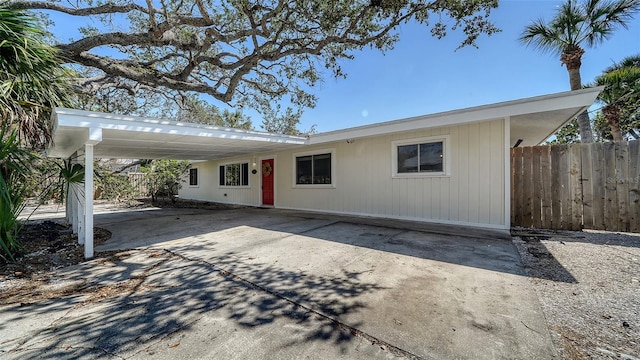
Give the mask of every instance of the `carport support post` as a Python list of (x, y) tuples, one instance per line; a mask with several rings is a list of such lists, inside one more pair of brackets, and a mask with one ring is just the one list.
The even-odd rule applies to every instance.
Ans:
[(85, 153), (85, 167), (84, 171), (85, 175), (84, 190), (84, 218), (82, 231), (84, 231), (84, 255), (87, 260), (94, 256), (93, 231), (93, 198), (94, 176), (94, 168), (93, 164), (94, 158), (94, 145), (102, 141), (102, 129), (98, 128), (89, 128), (89, 135), (84, 147)]
[(93, 155), (94, 145), (87, 143), (85, 146), (85, 179), (84, 213), (84, 254), (86, 259), (92, 258), (94, 254), (93, 239), (93, 188), (94, 184)]

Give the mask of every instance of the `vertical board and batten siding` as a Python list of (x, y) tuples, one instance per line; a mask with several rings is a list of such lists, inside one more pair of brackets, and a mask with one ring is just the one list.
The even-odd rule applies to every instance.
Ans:
[[(189, 199), (242, 205), (258, 205), (255, 197), (260, 195), (257, 191), (260, 186), (259, 172), (255, 175), (251, 175), (252, 163), (252, 156), (245, 155), (237, 158), (227, 159), (220, 162), (209, 161), (192, 163), (192, 168), (198, 168), (198, 186), (192, 186), (188, 185), (188, 180), (179, 191), (179, 196), (185, 199)], [(236, 188), (219, 186), (219, 165), (237, 162), (246, 162), (249, 161), (249, 187)]]
[(640, 140), (630, 142), (560, 145), (516, 148), (511, 150), (511, 182), (512, 204), (511, 221), (513, 226), (541, 228), (578, 230), (582, 228), (601, 230), (640, 232)]
[[(486, 227), (505, 228), (505, 173), (506, 149), (503, 119), (439, 128), (417, 130), (410, 133), (398, 133), (373, 137), (357, 138), (351, 143), (341, 141), (301, 147), (272, 154), (256, 154), (242, 159), (260, 158), (268, 155), (275, 155), (276, 194), (275, 207), (363, 215), (475, 225)], [(414, 139), (448, 134), (450, 145), (450, 176), (392, 178), (392, 141)], [(200, 186), (196, 188), (184, 186), (179, 195), (184, 198), (253, 205), (260, 206), (260, 173), (250, 176), (250, 188), (241, 189), (219, 188), (217, 184), (218, 164), (236, 160), (226, 159), (220, 162), (215, 161), (193, 164), (201, 169)], [(320, 152), (334, 150), (335, 171), (333, 175), (335, 188), (306, 188), (302, 186), (294, 186), (294, 157), (296, 153)]]

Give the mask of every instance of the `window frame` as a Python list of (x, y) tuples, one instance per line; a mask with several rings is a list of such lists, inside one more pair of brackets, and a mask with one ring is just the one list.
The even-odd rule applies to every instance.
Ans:
[[(246, 189), (251, 187), (251, 162), (248, 160), (238, 160), (236, 161), (231, 161), (220, 163), (218, 163), (218, 188), (240, 189), (242, 188)], [(246, 179), (247, 185), (232, 185), (220, 184), (221, 177), (220, 170), (221, 167), (224, 167), (225, 171), (225, 180), (226, 176), (227, 166), (232, 165), (240, 165), (240, 174), (241, 178), (240, 181), (242, 184), (242, 165), (247, 163), (247, 173)]]
[[(200, 173), (198, 167), (191, 167), (189, 170), (188, 179), (189, 187), (194, 188), (196, 188), (200, 186)], [(195, 171), (196, 176), (195, 177), (195, 184), (192, 184), (191, 181), (191, 175), (192, 171)]]
[[(321, 149), (309, 151), (294, 153), (292, 157), (293, 168), (292, 177), (292, 187), (295, 188), (336, 188), (336, 180), (337, 176), (336, 169), (337, 160), (335, 154), (335, 148), (331, 148), (327, 149)], [(331, 183), (327, 184), (297, 184), (297, 158), (301, 157), (319, 155), (323, 155), (328, 153), (330, 156), (331, 164), (330, 168), (331, 174)]]
[[(432, 136), (417, 138), (405, 139), (392, 141), (391, 146), (392, 168), (391, 170), (392, 178), (412, 178), (435, 177), (448, 177), (451, 175), (450, 171), (451, 167), (450, 160), (451, 162), (450, 135), (438, 135), (436, 136)], [(437, 172), (419, 172), (402, 173), (398, 172), (398, 146), (417, 145), (428, 143), (437, 143), (442, 141), (443, 145), (443, 171)]]

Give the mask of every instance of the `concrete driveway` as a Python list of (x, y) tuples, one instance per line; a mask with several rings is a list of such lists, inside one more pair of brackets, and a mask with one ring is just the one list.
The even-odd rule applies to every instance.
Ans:
[(547, 359), (556, 357), (540, 306), (521, 265), (518, 253), (510, 241), (485, 237), (454, 236), (416, 230), (420, 224), (321, 215), (270, 209), (245, 209), (219, 210), (150, 208), (136, 211), (105, 212), (96, 214), (95, 225), (109, 229), (114, 236), (96, 251), (139, 248), (138, 250), (108, 259), (97, 259), (59, 272), (60, 283), (83, 282), (97, 289), (106, 289), (103, 299), (95, 295), (71, 296), (36, 305), (1, 307), (0, 322), (8, 325), (0, 326), (0, 350), (9, 358), (96, 358), (100, 357), (185, 359), (306, 358), (314, 359), (345, 358), (507, 359)]

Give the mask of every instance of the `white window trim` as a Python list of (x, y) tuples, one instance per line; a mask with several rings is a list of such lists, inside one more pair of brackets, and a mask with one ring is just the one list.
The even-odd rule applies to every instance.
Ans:
[[(218, 172), (218, 176), (216, 182), (218, 184), (218, 188), (223, 189), (247, 189), (251, 188), (251, 182), (252, 184), (251, 178), (252, 162), (249, 160), (237, 160), (235, 161), (230, 161), (219, 163), (217, 165)], [(223, 166), (237, 164), (242, 164), (247, 162), (248, 166), (248, 172), (247, 177), (248, 185), (231, 186), (229, 185), (219, 185), (220, 173), (220, 166)]]
[[(451, 166), (450, 164), (451, 158), (450, 135), (436, 135), (438, 136), (433, 136), (399, 140), (393, 141), (391, 145), (392, 166), (391, 173), (393, 178), (413, 178), (436, 177), (449, 177)], [(398, 173), (397, 154), (398, 146), (421, 144), (432, 142), (443, 142), (443, 172), (426, 172), (404, 173)]]
[[(198, 167), (192, 167), (189, 169), (188, 178), (187, 180), (189, 184), (189, 188), (199, 188), (200, 186), (200, 173), (201, 173)], [(191, 174), (191, 170), (197, 170), (196, 183), (196, 185), (191, 185), (190, 180)]]
[[(292, 159), (293, 169), (292, 180), (293, 188), (318, 188), (323, 189), (332, 188), (336, 188), (336, 168), (337, 160), (335, 154), (335, 148), (330, 148), (328, 149), (323, 149), (294, 153)], [(297, 184), (297, 164), (296, 159), (297, 157), (315, 155), (327, 154), (328, 152), (331, 156), (331, 184)]]

